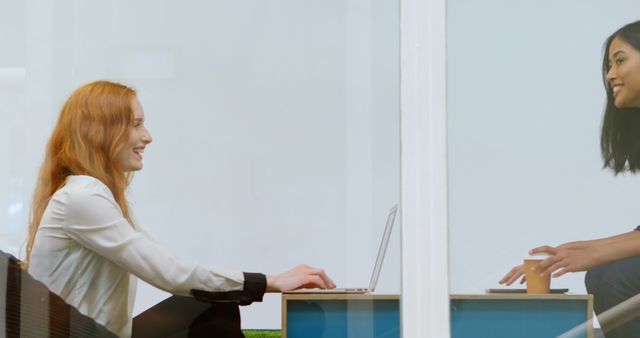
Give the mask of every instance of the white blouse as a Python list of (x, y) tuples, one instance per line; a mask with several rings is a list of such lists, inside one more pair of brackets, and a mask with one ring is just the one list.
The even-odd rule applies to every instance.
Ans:
[(132, 311), (136, 290), (136, 276), (156, 287), (176, 295), (188, 295), (191, 289), (210, 291), (238, 291), (243, 289), (244, 275), (239, 271), (220, 271), (181, 260), (165, 249), (139, 228), (128, 223), (108, 187), (95, 178), (88, 176), (69, 176), (64, 187), (53, 195), (44, 213), (35, 239), (28, 272), (84, 314), (92, 318), (119, 336), (131, 337)]

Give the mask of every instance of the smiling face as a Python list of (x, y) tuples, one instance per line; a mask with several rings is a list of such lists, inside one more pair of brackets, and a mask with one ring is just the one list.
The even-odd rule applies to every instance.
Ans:
[(142, 158), (142, 154), (146, 146), (152, 141), (152, 137), (148, 132), (144, 125), (144, 112), (140, 103), (136, 97), (132, 101), (132, 108), (134, 115), (134, 122), (133, 127), (130, 132), (129, 139), (123, 148), (118, 152), (117, 157), (123, 167), (125, 172), (137, 171), (143, 169)]
[(617, 108), (640, 108), (640, 52), (622, 39), (616, 36), (612, 41), (609, 47), (609, 70), (607, 73), (607, 81), (609, 82), (614, 98), (614, 103)]

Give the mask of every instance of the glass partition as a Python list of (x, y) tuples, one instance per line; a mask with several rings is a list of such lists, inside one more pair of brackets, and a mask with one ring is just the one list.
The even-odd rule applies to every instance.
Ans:
[[(637, 19), (638, 5), (627, 1), (612, 1), (586, 4), (578, 1), (550, 1), (518, 2), (498, 0), (479, 1), (447, 0), (448, 115), (450, 291), (454, 298), (463, 295), (485, 295), (488, 288), (507, 288), (497, 283), (512, 267), (523, 264), (529, 250), (542, 245), (556, 246), (568, 242), (606, 237), (630, 231), (638, 224), (637, 193), (640, 183), (633, 175), (615, 175), (603, 169), (600, 151), (600, 129), (606, 96), (601, 73), (604, 40), (620, 27)], [(586, 295), (583, 271), (551, 279), (551, 289), (568, 289), (569, 294)], [(456, 338), (456, 325), (469, 318), (457, 316), (454, 301), (452, 307), (452, 336)], [(504, 315), (506, 325), (519, 319)], [(527, 304), (519, 304), (513, 311), (526, 310)], [(508, 290), (526, 287), (516, 282)]]
[[(146, 125), (154, 139), (144, 154), (145, 168), (134, 176), (128, 198), (139, 224), (157, 240), (180, 257), (216, 267), (268, 273), (278, 273), (301, 263), (323, 267), (340, 287), (368, 286), (390, 207), (400, 202), (399, 72), (399, 1), (384, 2), (364, 0), (328, 1), (200, 1), (185, 3), (170, 1), (63, 1), (8, 2), (0, 5), (0, 32), (4, 49), (0, 57), (0, 199), (0, 249), (22, 259), (30, 200), (46, 143), (65, 99), (77, 86), (99, 79), (116, 80), (136, 88), (146, 116)], [(375, 293), (389, 295), (400, 294), (400, 222), (398, 218)], [(263, 303), (242, 309), (244, 329), (281, 329), (280, 296), (267, 295)], [(165, 298), (168, 294), (140, 283), (134, 315)]]

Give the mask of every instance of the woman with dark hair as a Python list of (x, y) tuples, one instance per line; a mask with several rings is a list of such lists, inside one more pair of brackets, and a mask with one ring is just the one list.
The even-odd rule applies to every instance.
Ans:
[[(624, 26), (612, 34), (605, 42), (602, 71), (607, 100), (603, 120), (601, 136), (601, 150), (605, 168), (611, 169), (616, 175), (625, 171), (635, 172), (640, 169), (640, 20)], [(568, 272), (587, 271), (585, 282), (587, 291), (594, 296), (594, 309), (598, 317), (607, 310), (640, 293), (640, 225), (636, 230), (611, 237), (593, 240), (566, 243), (556, 247), (543, 246), (532, 249), (529, 254), (545, 253), (550, 256), (535, 268), (542, 273), (558, 277)], [(640, 337), (640, 318), (635, 318), (617, 327), (609, 327), (607, 322), (601, 323), (607, 338), (628, 337)], [(510, 285), (524, 274), (524, 270), (522, 265), (513, 268), (499, 283)]]
[[(159, 244), (134, 221), (125, 196), (132, 172), (141, 170), (144, 149), (151, 143), (152, 139), (144, 124), (145, 116), (135, 91), (130, 87), (107, 81), (97, 81), (78, 88), (65, 103), (47, 146), (44, 161), (41, 167), (33, 199), (28, 235), (25, 265), (29, 273), (83, 314), (90, 317), (120, 337), (132, 336), (132, 311), (137, 277), (165, 291), (182, 296), (215, 294), (225, 299), (239, 299), (241, 304), (261, 301), (264, 293), (286, 291), (303, 287), (334, 288), (335, 284), (322, 270), (302, 265), (282, 274), (267, 276), (262, 274), (219, 270), (179, 259)], [(231, 336), (217, 331), (216, 326), (203, 323), (216, 317), (215, 312), (209, 316), (195, 318), (203, 336)], [(239, 335), (239, 314), (236, 305), (231, 317)], [(155, 326), (167, 325), (176, 315), (156, 319)]]

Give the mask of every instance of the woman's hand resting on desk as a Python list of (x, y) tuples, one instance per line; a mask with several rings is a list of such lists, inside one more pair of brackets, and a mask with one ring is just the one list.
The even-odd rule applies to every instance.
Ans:
[(324, 270), (315, 268), (305, 265), (299, 265), (293, 269), (278, 275), (267, 276), (267, 292), (280, 292), (293, 290), (303, 288), (309, 288), (332, 289), (336, 287), (334, 283), (326, 274)]
[[(546, 254), (550, 256), (538, 264), (535, 269), (541, 273), (550, 274), (554, 277), (559, 277), (568, 272), (586, 271), (602, 263), (599, 258), (601, 257), (600, 251), (601, 246), (597, 245), (595, 241), (577, 241), (563, 244), (557, 247), (543, 246), (535, 248), (529, 251), (530, 255), (542, 254)], [(519, 278), (524, 275), (524, 265), (518, 265), (510, 270), (498, 283), (509, 286)], [(525, 279), (524, 277), (520, 280), (520, 284), (524, 283)]]

